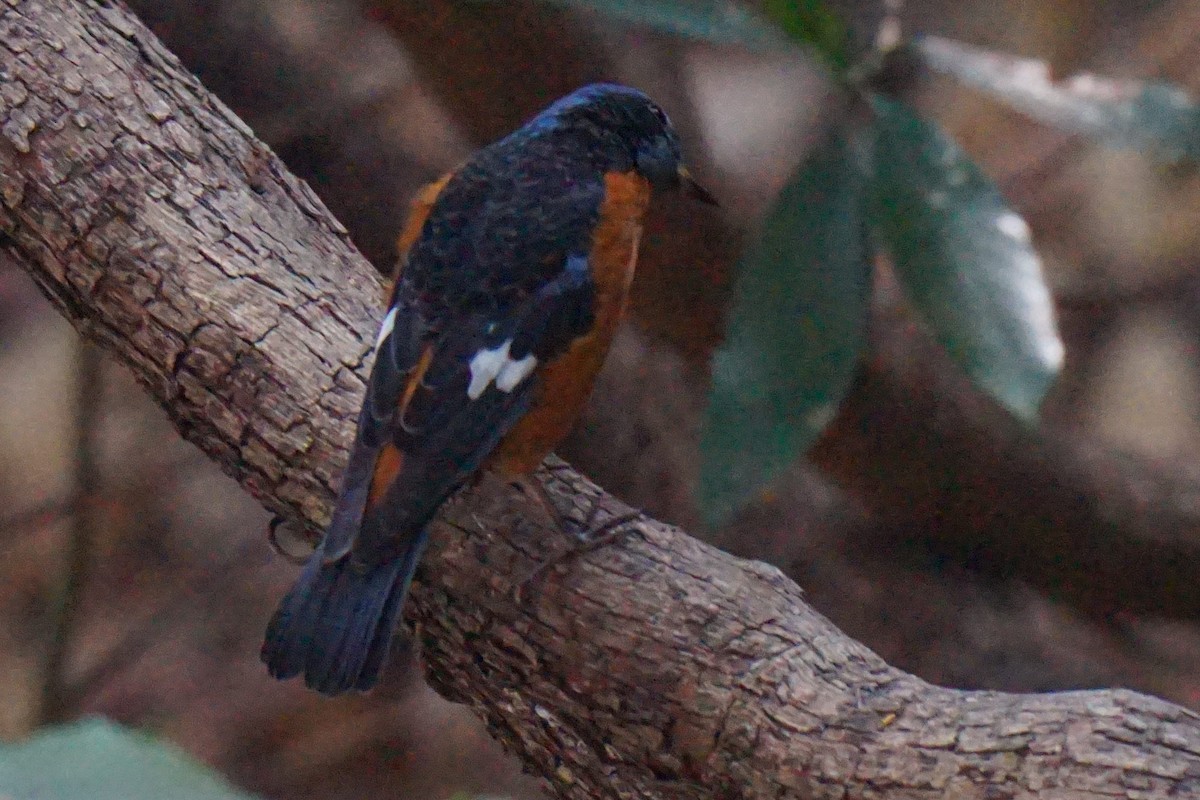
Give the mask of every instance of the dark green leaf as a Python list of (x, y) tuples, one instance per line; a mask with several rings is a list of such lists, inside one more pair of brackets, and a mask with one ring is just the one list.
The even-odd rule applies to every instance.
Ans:
[(742, 263), (726, 342), (714, 358), (712, 394), (703, 433), (700, 502), (711, 522), (724, 521), (798, 459), (832, 417), (851, 380), (863, 346), (870, 282), (863, 221), (864, 180), (855, 151), (840, 131), (819, 147), (781, 194), (760, 238)]
[(0, 796), (46, 800), (158, 800), (250, 800), (251, 796), (236, 791), (221, 779), (173, 747), (101, 720), (87, 720), (78, 723), (43, 730), (27, 741), (0, 746)]
[(1026, 222), (1006, 205), (998, 190), (945, 134), (898, 103), (876, 97), (873, 101), (877, 116), (875, 195), (872, 223), (879, 228), (905, 290), (955, 360), (976, 383), (1013, 411), (1026, 418), (1034, 417), (1049, 385), (1062, 365), (1063, 347), (1055, 325), (1051, 297), (1043, 279), (1040, 259), (1032, 247)]
[(1200, 107), (1184, 90), (1166, 83), (1111, 79), (1084, 73), (1055, 82), (1045, 62), (998, 53), (936, 37), (924, 37), (914, 44), (914, 50), (929, 67), (989, 93), (1031, 117), (1067, 131), (1088, 135), (1112, 146), (1139, 148), (1170, 160), (1200, 159)]
[(849, 34), (846, 25), (820, 0), (764, 0), (763, 9), (766, 16), (778, 25), (793, 40), (812, 47), (836, 72), (843, 72), (849, 64)]
[(787, 39), (774, 27), (740, 3), (723, 0), (545, 0), (551, 4), (593, 11), (627, 24), (649, 27), (686, 38), (719, 43), (737, 44), (757, 49), (771, 49), (787, 47)]

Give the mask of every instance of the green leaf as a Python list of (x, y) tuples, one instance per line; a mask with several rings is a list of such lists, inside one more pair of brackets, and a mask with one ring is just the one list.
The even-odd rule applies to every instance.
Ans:
[(685, 38), (724, 44), (736, 44), (756, 49), (776, 49), (788, 47), (788, 40), (774, 26), (740, 3), (723, 0), (544, 0), (550, 4), (595, 12), (626, 24), (649, 27)]
[(872, 218), (893, 258), (902, 285), (952, 357), (976, 383), (1017, 414), (1027, 418), (1035, 417), (1043, 396), (1061, 367), (1064, 351), (1055, 324), (1051, 297), (1043, 278), (1040, 259), (1030, 243), (1028, 225), (1005, 202), (994, 185), (945, 133), (899, 104), (876, 96), (872, 101), (877, 115), (875, 186)]
[(1083, 73), (1054, 82), (1046, 62), (998, 53), (937, 37), (924, 37), (914, 42), (913, 51), (932, 69), (949, 75), (968, 85), (984, 90), (1028, 116), (1067, 131), (1088, 135), (1110, 146), (1138, 148), (1168, 160), (1200, 159), (1200, 106), (1183, 90), (1167, 83), (1112, 79)]
[(828, 423), (851, 382), (864, 343), (870, 283), (863, 214), (865, 183), (857, 152), (841, 130), (817, 148), (778, 199), (760, 239), (741, 264), (726, 341), (714, 358), (712, 392), (703, 431), (699, 503), (711, 523), (723, 522), (798, 459)]
[(848, 27), (820, 0), (763, 0), (763, 10), (767, 17), (777, 24), (793, 40), (812, 47), (836, 72), (844, 72), (849, 64), (850, 41)]
[(43, 730), (23, 743), (0, 745), (0, 796), (46, 800), (160, 800), (250, 800), (251, 795), (238, 792), (206, 768), (196, 763), (174, 747), (102, 720), (94, 719)]

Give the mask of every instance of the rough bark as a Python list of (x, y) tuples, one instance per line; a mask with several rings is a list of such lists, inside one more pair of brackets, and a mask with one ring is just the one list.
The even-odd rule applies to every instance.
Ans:
[[(867, 413), (857, 415), (864, 427), (843, 424), (822, 452), (835, 459), (841, 448), (857, 457), (826, 465), (855, 494), (839, 493), (806, 469), (768, 504), (708, 537), (730, 552), (775, 563), (801, 584), (815, 607), (898, 666), (944, 685), (1020, 691), (1124, 685), (1191, 703), (1195, 662), (1182, 635), (1164, 652), (1130, 630), (1164, 625), (1161, 614), (1195, 615), (1186, 595), (1200, 580), (1131, 580), (1130, 562), (1143, 577), (1200, 570), (1200, 559), (1181, 552), (1200, 543), (1195, 468), (1172, 477), (1142, 460), (1118, 458), (1062, 426), (1032, 430), (1018, 425), (946, 371), (944, 355), (905, 320), (877, 325), (879, 355), (847, 404), (872, 412), (856, 395), (870, 396), (876, 413), (901, 429), (925, 430), (927, 435), (871, 439)], [(490, 125), (517, 124), (510, 97), (463, 93), (480, 68), (468, 63), (461, 72), (423, 68), (419, 87), (402, 51), (381, 59), (382, 47), (347, 49), (346, 42), (379, 42), (383, 24), (430, 49), (450, 52), (463, 35), (486, 41), (493, 19), (461, 14), (433, 15), (425, 4), (389, 4), (422, 17), (422, 23), (337, 15), (328, 0), (138, 0), (132, 5), (176, 53), (313, 187), (379, 269), (390, 269), (395, 217), (419, 182), (451, 166), (447, 125), (395, 125), (392, 121), (430, 119), (430, 94), (470, 121), (482, 102)], [(727, 267), (738, 244), (725, 215), (699, 215), (694, 204), (682, 204), (646, 236), (629, 316), (581, 423), (561, 451), (607, 490), (685, 528), (698, 518), (690, 495), (709, 353), (718, 336)], [(677, 125), (688, 127), (687, 100), (668, 83), (672, 59), (627, 58), (627, 48), (669, 48), (676, 59), (688, 50), (629, 31), (598, 36), (610, 57), (603, 73), (662, 94)], [(1105, 317), (1094, 305), (1138, 301), (1106, 282), (1084, 299), (1059, 286), (1058, 305), (1085, 304), (1061, 319), (1074, 364), (1064, 381), (1077, 380)], [(530, 63), (578, 64), (570, 50), (589, 30), (576, 28), (552, 39), (525, 37), (526, 53), (504, 69)], [(1069, 161), (1024, 173), (993, 161), (987, 170), (1028, 201), (1029, 183), (1053, 182)], [(1072, 205), (1051, 198), (1017, 204), (1045, 231)], [(1062, 480), (1063, 450), (1089, 453), (1089, 470), (1107, 481)], [(1047, 131), (1023, 122), (1020, 146), (991, 147), (1012, 157)], [(1059, 385), (1049, 406), (1053, 418), (1074, 401), (1069, 386)], [(1136, 548), (1095, 546), (1091, 533), (1099, 525), (1110, 541), (1143, 540)], [(714, 186), (726, 200), (747, 195), (728, 174)], [(945, 478), (961, 472), (989, 491), (958, 491)], [(1109, 615), (1111, 601), (1149, 611), (1145, 619)], [(997, 465), (994, 455), (1019, 448), (1033, 447), (1027, 456)], [(689, 159), (705, 152), (699, 130), (691, 126)], [(887, 482), (900, 481), (917, 490), (896, 500)], [(978, 406), (999, 424), (977, 424), (968, 412)], [(1146, 530), (1177, 543), (1163, 549), (1144, 539)], [(1139, 37), (1143, 45), (1160, 40), (1161, 21)], [(1188, 286), (1158, 287), (1185, 303)], [(941, 493), (954, 495), (930, 525)], [(1045, 596), (1026, 589), (1025, 576), (1034, 577)], [(998, 469), (993, 482), (973, 459)], [(513, 103), (525, 110), (540, 101), (528, 96)], [(968, 461), (965, 470), (944, 468), (956, 459)], [(758, 167), (766, 178), (787, 167)], [(1078, 605), (1099, 625), (1074, 614)], [(858, 499), (874, 508), (864, 519)], [(260, 55), (269, 41), (286, 44)], [(526, 85), (515, 71), (508, 84)], [(1043, 449), (1041, 438), (1063, 443)]]
[[(440, 518), (407, 614), (425, 643), (429, 677), (449, 698), (473, 703), (500, 737), (562, 797), (1182, 798), (1200, 794), (1200, 716), (1155, 699), (1123, 691), (1028, 696), (939, 690), (889, 667), (806, 606), (799, 588), (774, 569), (730, 557), (667, 526), (642, 518), (593, 550), (568, 556), (576, 543), (549, 529), (537, 502), (488, 483), (452, 504)], [(32, 274), (51, 300), (86, 333), (122, 359), (167, 409), (181, 431), (272, 507), (317, 522), (327, 513), (332, 478), (340, 466), (375, 322), (377, 279), (318, 201), (119, 4), (68, 0), (7, 0), (0, 13), (0, 247)], [(625, 510), (566, 466), (554, 461), (544, 476), (565, 513), (603, 521)]]
[[(1200, 469), (1194, 463), (1170, 470), (1110, 452), (1070, 430), (1048, 426), (1033, 430), (1020, 424), (965, 381), (912, 321), (887, 309), (874, 321), (874, 354), (812, 458), (819, 467), (882, 520), (872, 533), (873, 542), (961, 562), (990, 580), (1020, 580), (1102, 622), (1121, 612), (1192, 620), (1200, 614)], [(651, 221), (633, 292), (631, 318), (671, 352), (657, 361), (679, 358), (687, 391), (645, 375), (645, 363), (605, 379), (586, 421), (591, 427), (564, 445), (605, 485), (679, 523), (698, 519), (688, 493), (696, 460), (689, 435), (701, 422), (707, 360), (720, 338), (736, 235), (717, 217), (666, 204)], [(393, 117), (358, 101), (354, 83), (336, 75), (358, 63), (314, 67), (306, 49), (271, 51), (285, 69), (255, 62), (229, 71), (222, 89), (269, 131), (289, 131), (276, 139), (294, 168), (311, 180), (379, 266), (389, 264), (386, 219), (404, 209), (401, 186), (412, 188), (416, 172), (428, 178), (457, 158), (444, 150), (419, 170), (373, 169), (363, 178), (347, 163), (389, 164), (400, 153), (420, 150), (379, 120)], [(556, 92), (598, 76), (578, 54), (594, 48), (576, 25), (547, 41), (547, 25), (527, 3), (508, 10), (466, 9), (444, 2), (417, 4), (380, 0), (368, 4), (377, 22), (391, 29), (419, 59), (423, 79), (454, 109), (463, 110), (474, 137), (484, 141), (511, 127)], [(162, 2), (138, 5), (169, 21), (175, 37), (195, 52), (200, 31), (222, 25), (250, 31), (222, 44), (216, 36), (202, 41), (213, 52), (189, 54), (200, 62), (229, 64), (249, 42), (275, 41), (268, 20), (249, 19), (247, 0), (223, 0), (221, 13), (167, 12)], [(1064, 136), (1025, 124), (1019, 129), (1038, 144), (989, 148), (1008, 154), (994, 170), (1019, 197), (1052, 180)], [(271, 104), (281, 97), (332, 95), (300, 116), (320, 120), (284, 125)], [(520, 57), (490, 63), (483, 55), (499, 24)], [(1062, 207), (1042, 200), (1034, 205), (1042, 227), (1065, 226)], [(547, 67), (539, 81), (521, 82), (518, 76), (532, 57)], [(344, 153), (335, 157), (328, 145), (308, 153), (297, 142), (335, 140)], [(406, 71), (389, 96), (416, 92)], [(624, 464), (645, 452), (647, 469), (629, 470)], [(408, 100), (415, 116), (426, 116), (423, 103)], [(1179, 61), (1180, 54), (1164, 46), (1163, 61)], [(600, 458), (589, 445), (598, 440), (607, 442)], [(645, 418), (629, 425), (631, 406)], [(670, 389), (670, 405), (654, 399)], [(796, 502), (812, 506), (811, 492)], [(244, 86), (263, 86), (257, 96)]]
[(228, 104), (292, 169), (307, 182), (351, 232), (356, 245), (379, 270), (389, 274), (395, 262), (395, 232), (400, 229), (413, 191), (459, 162), (471, 150), (466, 137), (422, 88), (412, 64), (382, 26), (363, 20), (350, 3), (325, 0), (293, 0), (289, 5), (253, 0), (135, 0), (129, 4), (144, 22), (162, 35), (167, 44), (212, 92)]

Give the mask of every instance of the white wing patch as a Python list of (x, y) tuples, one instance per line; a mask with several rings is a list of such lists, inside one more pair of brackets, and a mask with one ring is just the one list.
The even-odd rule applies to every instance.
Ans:
[(480, 349), (472, 358), (469, 364), (471, 379), (467, 392), (471, 400), (478, 399), (486, 389), (495, 379), (509, 359), (508, 355), (512, 340), (510, 339), (495, 349)]
[(467, 391), (468, 397), (472, 400), (478, 399), (493, 381), (500, 391), (507, 393), (511, 391), (532, 373), (537, 364), (537, 358), (531, 353), (520, 359), (512, 359), (509, 354), (512, 343), (512, 338), (493, 349), (482, 349), (476, 352), (469, 363), (471, 378)]
[(377, 338), (376, 349), (378, 349), (389, 335), (393, 331), (397, 313), (397, 309), (393, 306), (388, 312), (383, 321)]
[(537, 358), (530, 352), (520, 360), (513, 360), (509, 358), (504, 364), (495, 380), (496, 387), (502, 392), (509, 393), (522, 381), (531, 374), (537, 365)]

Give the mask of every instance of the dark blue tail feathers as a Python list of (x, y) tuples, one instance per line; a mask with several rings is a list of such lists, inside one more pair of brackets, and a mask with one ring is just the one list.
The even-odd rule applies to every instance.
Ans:
[(324, 547), (316, 551), (270, 621), (261, 654), (272, 676), (281, 680), (303, 674), (307, 686), (326, 695), (338, 695), (352, 690), (365, 691), (374, 686), (383, 668), (409, 585), (427, 536), (423, 530), (408, 543), (405, 551), (376, 566), (363, 566), (347, 555), (331, 563), (324, 563)]

